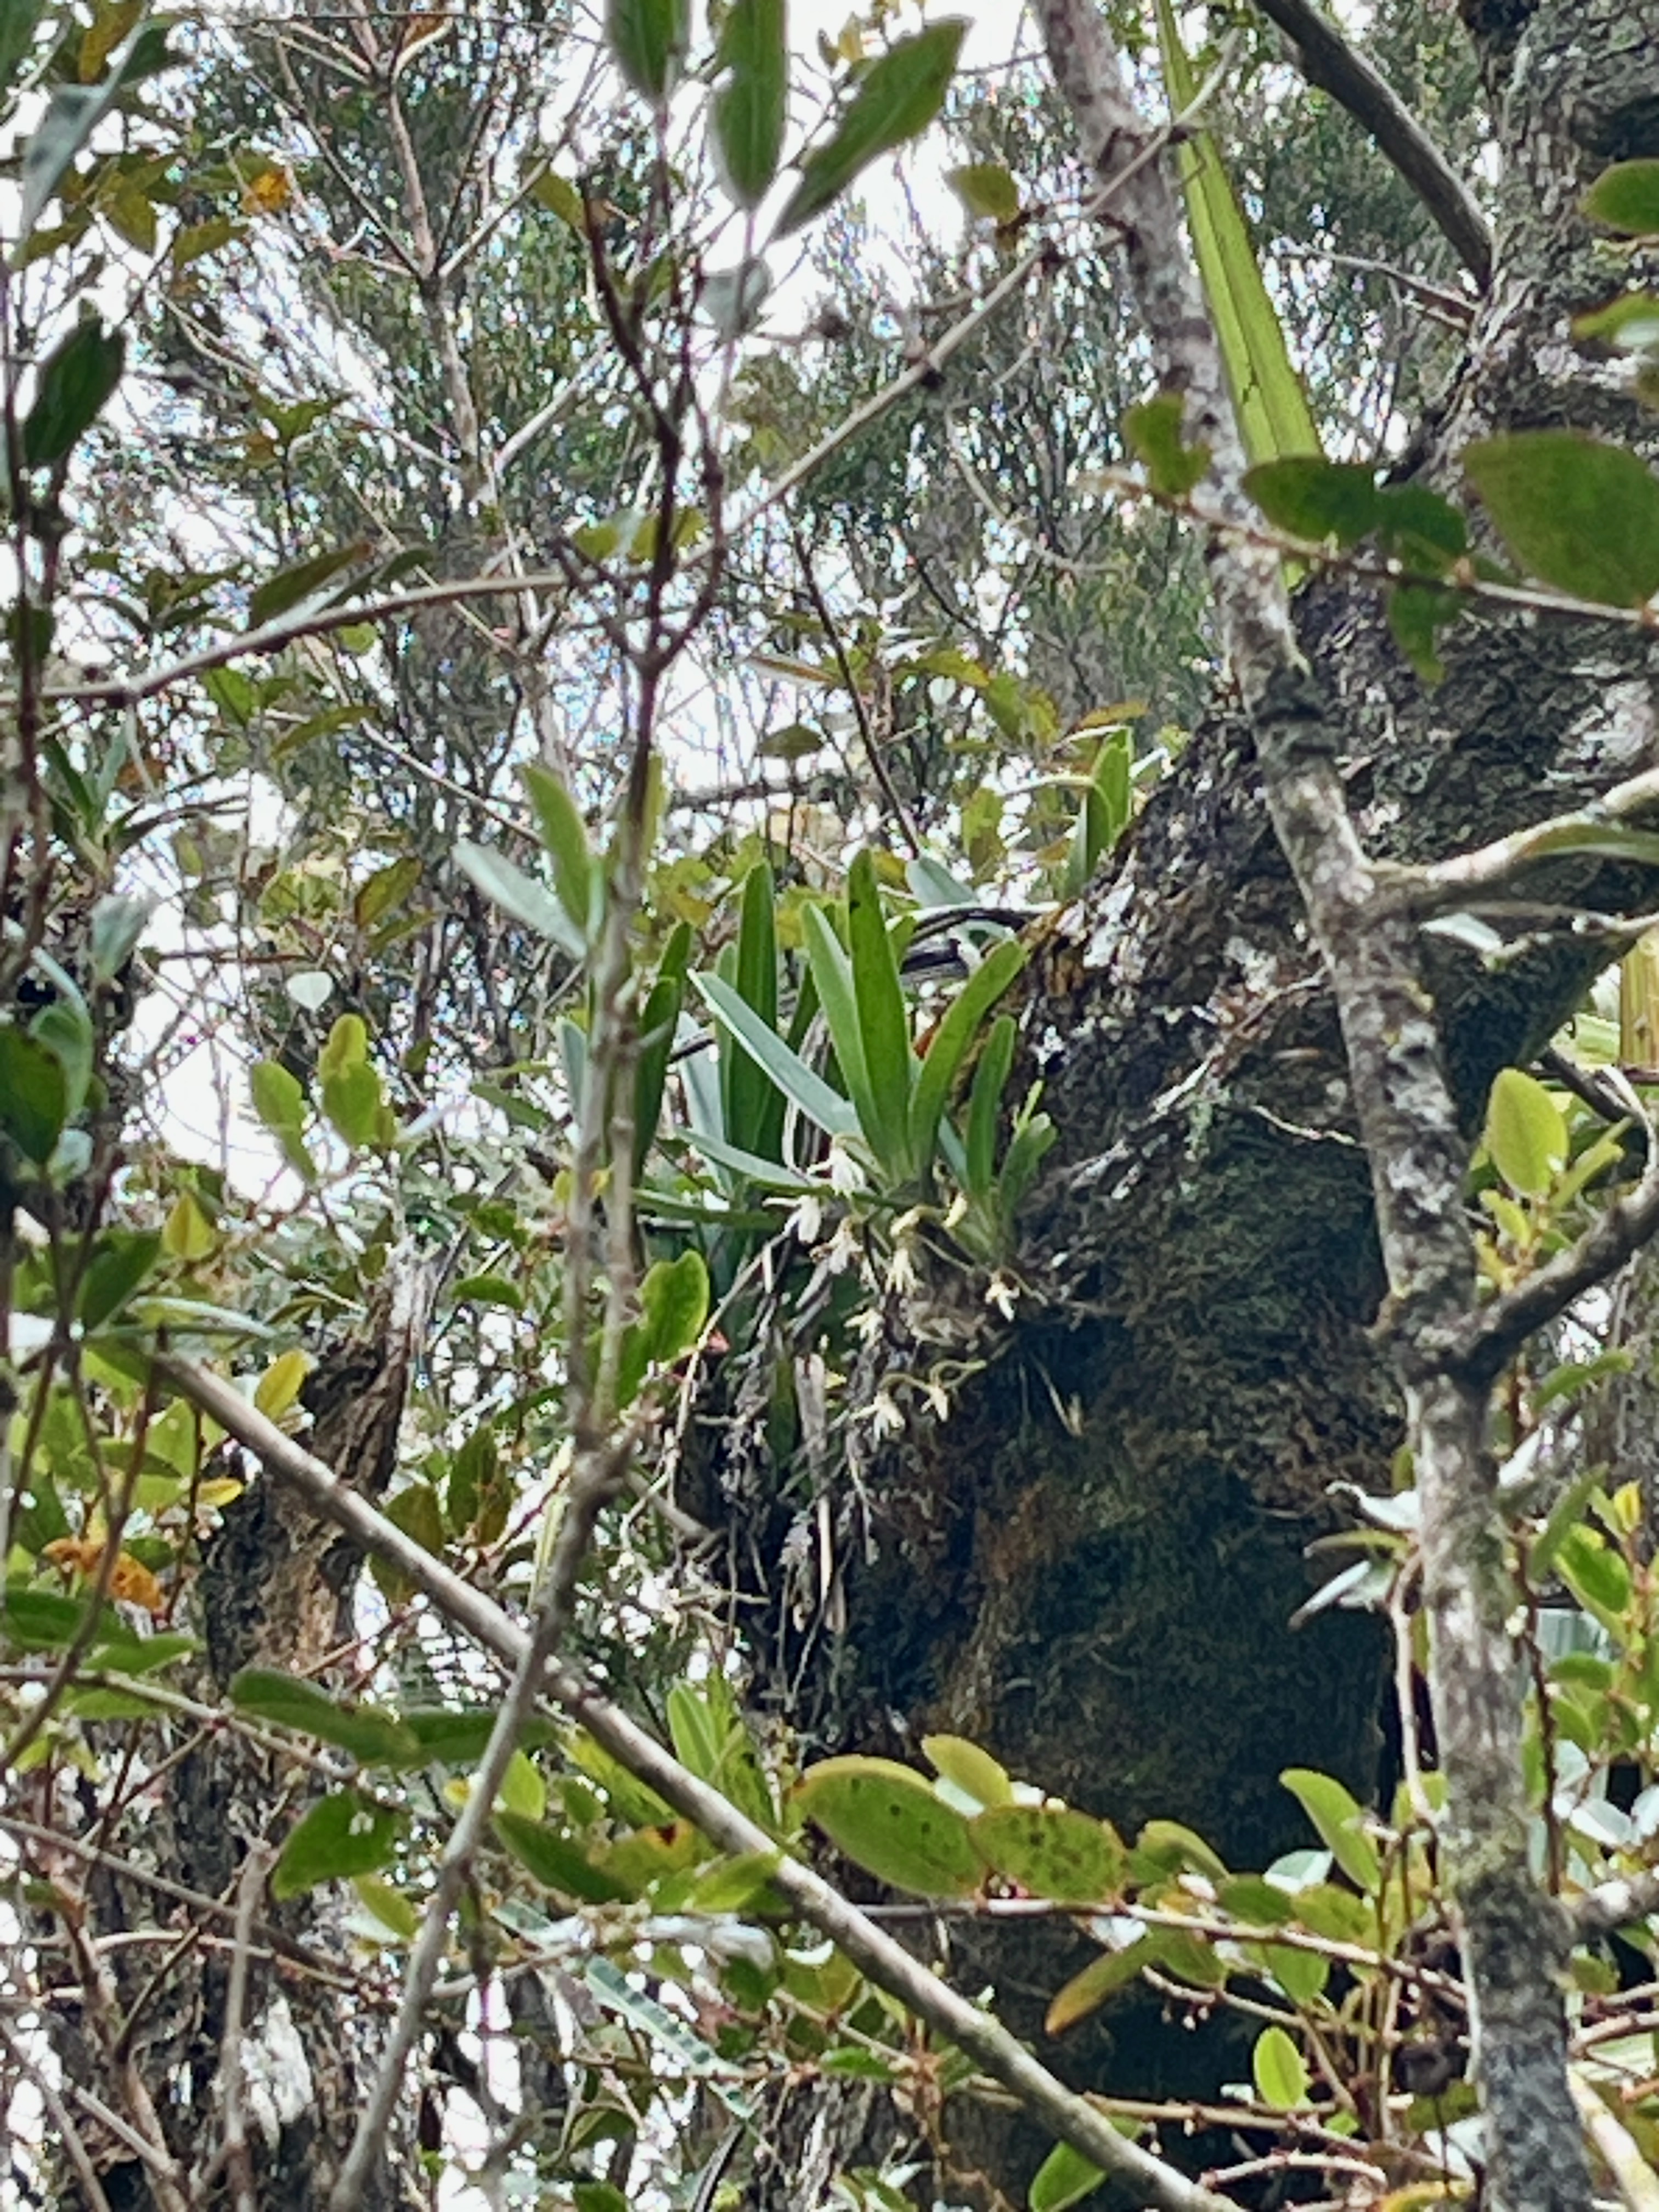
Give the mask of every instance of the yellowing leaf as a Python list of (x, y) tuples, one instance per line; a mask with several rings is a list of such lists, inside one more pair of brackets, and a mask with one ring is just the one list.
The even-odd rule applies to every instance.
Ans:
[(280, 1355), (258, 1381), (253, 1394), (257, 1408), (274, 1422), (294, 1405), (313, 1363), (308, 1353), (295, 1347)]
[(1565, 1116), (1551, 1093), (1533, 1077), (1516, 1068), (1504, 1068), (1495, 1078), (1490, 1096), (1484, 1141), (1494, 1164), (1512, 1189), (1525, 1195), (1546, 1192), (1566, 1161), (1569, 1142)]
[(173, 1257), (190, 1261), (204, 1259), (212, 1253), (217, 1242), (216, 1229), (192, 1194), (185, 1191), (178, 1198), (169, 1213), (162, 1232), (163, 1249)]
[(848, 1857), (881, 1881), (925, 1896), (964, 1895), (976, 1888), (985, 1869), (963, 1815), (945, 1804), (920, 1775), (894, 1761), (848, 1755), (822, 1762), (807, 1771), (797, 1790), (802, 1808)]

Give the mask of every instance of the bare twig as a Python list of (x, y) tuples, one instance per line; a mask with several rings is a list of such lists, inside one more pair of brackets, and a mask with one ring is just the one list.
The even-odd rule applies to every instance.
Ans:
[(246, 2126), (243, 2045), (253, 1918), (274, 1856), (267, 1844), (256, 1842), (245, 1857), (238, 1881), (234, 1943), (228, 1981), (221, 2056), (220, 2086), (222, 2106), (222, 2154), (234, 2194), (235, 2212), (258, 2212)]

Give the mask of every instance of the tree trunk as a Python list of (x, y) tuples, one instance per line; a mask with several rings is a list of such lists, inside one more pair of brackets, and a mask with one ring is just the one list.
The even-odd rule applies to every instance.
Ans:
[[(731, 1528), (732, 1567), (763, 1607), (752, 1639), (758, 1694), (806, 1730), (809, 1748), (916, 1753), (927, 1730), (972, 1735), (1016, 1773), (1132, 1829), (1152, 1815), (1187, 1821), (1242, 1869), (1311, 1838), (1278, 1776), (1290, 1764), (1332, 1771), (1364, 1797), (1379, 1778), (1381, 1632), (1371, 1620), (1334, 1611), (1289, 1629), (1314, 1585), (1304, 1546), (1346, 1516), (1345, 1486), (1387, 1492), (1401, 1431), (1394, 1389), (1373, 1331), (1383, 1283), (1334, 1009), (1265, 810), (1246, 732), (1225, 703), (1198, 731), (1128, 840), (1084, 896), (1038, 931), (1022, 1021), (1025, 1055), (1062, 1137), (1024, 1220), (1014, 1324), (997, 1324), (980, 1277), (939, 1256), (922, 1290), (887, 1295), (884, 1333), (849, 1378), (837, 1429), (777, 1449), (807, 1393), (820, 1305), (787, 1290), (757, 1317), (732, 1425), (690, 1477), (689, 1502)], [(1481, 613), (1449, 633), (1444, 682), (1429, 690), (1401, 659), (1370, 589), (1326, 578), (1302, 592), (1297, 629), (1339, 734), (1351, 805), (1373, 853), (1434, 859), (1570, 806), (1656, 759), (1653, 644), (1629, 629)], [(1599, 0), (1484, 6), (1464, 7), (1493, 99), (1504, 165), (1497, 272), (1456, 382), (1413, 451), (1413, 473), (1454, 489), (1461, 447), (1498, 428), (1566, 423), (1653, 451), (1655, 420), (1571, 341), (1567, 318), (1611, 289), (1577, 202), (1608, 161), (1659, 151), (1659, 3)], [(1495, 1071), (1532, 1056), (1577, 1005), (1598, 960), (1581, 944), (1555, 939), (1495, 969), (1449, 943), (1434, 983), (1465, 1124), (1477, 1127)], [(1148, 2031), (1145, 2009), (1103, 2014), (1057, 2052), (1074, 2080), (1123, 2094), (1193, 2090), (1217, 2055)], [(990, 1980), (1009, 2023), (1036, 2037), (1046, 2001), (1087, 1948), (1022, 1928), (1015, 1942), (977, 1935), (956, 1960), (967, 1983)], [(1634, 875), (1572, 863), (1537, 896), (1626, 911), (1652, 895)], [(1042, 2145), (1010, 2146), (1001, 2115), (964, 2132), (962, 2154), (1017, 2197)], [(883, 1442), (887, 1399), (910, 1416), (903, 1436)]]

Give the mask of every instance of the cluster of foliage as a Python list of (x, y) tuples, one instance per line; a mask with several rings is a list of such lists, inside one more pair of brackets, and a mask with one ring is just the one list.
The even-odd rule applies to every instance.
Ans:
[[(964, 26), (853, 20), (821, 56), (836, 100), (784, 177), (796, 107), (781, 0), (734, 0), (699, 46), (677, 0), (612, 0), (603, 43), (530, 12), (386, 18), (355, 6), (288, 24), (152, 20), (139, 0), (19, 4), (0, 16), (2, 125), (15, 155), (1, 298), (4, 517), (9, 556), (0, 734), (0, 1796), (6, 1906), (17, 1939), (0, 2011), (19, 2192), (97, 2203), (100, 2173), (136, 2154), (168, 2208), (226, 2174), (257, 2202), (223, 2070), (220, 2143), (179, 2142), (163, 2067), (134, 2087), (133, 2050), (186, 2009), (159, 1898), (374, 2017), (434, 1928), (447, 1977), (427, 1986), (408, 2166), (528, 2201), (619, 2212), (631, 2201), (707, 2211), (770, 2096), (805, 2077), (882, 2085), (951, 2176), (948, 2109), (984, 2072), (804, 1916), (785, 1863), (823, 1855), (926, 1902), (924, 1923), (954, 1916), (1073, 1922), (1097, 1948), (1048, 2009), (1057, 2038), (1133, 1984), (1251, 2025), (1249, 2074), (1215, 2105), (1246, 2147), (1218, 2187), (1302, 2170), (1372, 2180), (1401, 2209), (1468, 2195), (1480, 2160), (1467, 2010), (1437, 1846), (1441, 1778), (1418, 1753), (1413, 1687), (1427, 1671), (1408, 1465), (1398, 1488), (1353, 1500), (1358, 1552), (1314, 1606), (1370, 1607), (1392, 1623), (1401, 1686), (1403, 1778), (1384, 1812), (1325, 1774), (1285, 1774), (1318, 1840), (1258, 1871), (1154, 1819), (1132, 1841), (954, 1735), (925, 1741), (933, 1774), (763, 1735), (741, 1705), (748, 1656), (674, 1485), (698, 1394), (781, 1299), (812, 1333), (766, 1419), (783, 1458), (823, 1470), (852, 1437), (950, 1416), (955, 1380), (1044, 1286), (1021, 1245), (1060, 1133), (1017, 990), (1049, 917), (1086, 897), (1194, 720), (1211, 673), (1197, 563), (1207, 454), (1183, 442), (1179, 401), (1146, 390), (1125, 313), (1078, 247), (1091, 208), (1023, 64), (1002, 87), (951, 94)], [(1242, 391), (1255, 526), (1299, 570), (1339, 566), (1383, 596), (1403, 653), (1426, 684), (1443, 674), (1447, 633), (1485, 609), (1641, 622), (1659, 590), (1659, 483), (1636, 453), (1560, 428), (1499, 434), (1469, 447), (1455, 498), (1348, 453), (1364, 292), (1312, 338), (1261, 276), (1247, 207), (1277, 236), (1293, 186), (1270, 155), (1282, 91), (1255, 50), (1231, 119), (1260, 136), (1224, 163), (1224, 132), (1187, 133), (1188, 202), (1195, 248)], [(1501, 1378), (1537, 1852), (1553, 1893), (1571, 1901), (1639, 1874), (1659, 1831), (1659, 1590), (1649, 1506), (1579, 1451), (1583, 1407), (1621, 1355), (1563, 1340)], [(492, 1664), (387, 1549), (322, 1653), (265, 1650), (222, 1674), (206, 1612), (228, 1539), (275, 1480), (176, 1363), (231, 1369), (262, 1431), (321, 1445), (327, 1381), (414, 1266), (430, 1300), (390, 1480), (371, 1494), (388, 1528), (490, 1602), (538, 1621), (564, 1607), (561, 1656), (652, 1723), (761, 1844), (734, 1851), (701, 1830), (580, 1719), (544, 1711), (514, 1725)], [(1528, 1280), (1603, 1216), (1627, 1184), (1643, 1104), (1616, 1039), (1578, 1025), (1571, 1090), (1514, 1069), (1492, 1094), (1473, 1195), (1495, 1291)], [(1635, 2161), (1659, 2167), (1652, 1924), (1585, 1927), (1573, 2080)], [(847, 284), (872, 240), (848, 196), (945, 112), (966, 241), (927, 248), (902, 314)], [(143, 1839), (202, 1747), (228, 1735), (281, 1778), (249, 1818), (270, 1844), (226, 1896), (190, 1884)], [(1659, 860), (1646, 792), (1553, 823), (1528, 859)], [(1613, 168), (1587, 204), (1613, 243), (1659, 236), (1659, 162)], [(813, 224), (825, 293), (805, 331), (780, 338), (768, 297), (787, 240)], [(1632, 356), (1645, 386), (1659, 351), (1659, 304), (1633, 286), (1579, 335)], [(872, 1340), (923, 1303), (951, 1357), (865, 1389)], [(1167, 5), (1151, 12), (1144, 49), (1178, 111), (1203, 94), (1211, 55), (1188, 57)], [(1093, 2102), (1127, 2137), (1170, 2138), (1215, 2115), (1113, 2097)], [(1036, 2172), (1031, 2212), (1058, 2212), (1103, 2179), (1062, 2143)], [(1470, 900), (1433, 924), (1500, 964), (1513, 955)], [(860, 2209), (902, 2206), (905, 2164), (838, 2178)], [(443, 1886), (467, 1807), (484, 1823), (452, 1923)], [(1051, 343), (1080, 321), (1094, 336), (1082, 374)], [(1357, 191), (1331, 227), (1365, 243)], [(560, 1550), (585, 1523), (593, 1546), (571, 1565)]]

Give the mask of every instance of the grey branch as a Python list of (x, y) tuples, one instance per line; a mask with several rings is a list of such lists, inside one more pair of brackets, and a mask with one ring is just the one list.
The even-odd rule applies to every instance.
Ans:
[(1353, 117), (1413, 190), (1482, 290), (1489, 284), (1493, 246), (1490, 229), (1472, 195), (1420, 124), (1372, 64), (1349, 45), (1334, 24), (1310, 0), (1255, 0), (1261, 12), (1279, 27), (1292, 43), (1294, 60), (1309, 82), (1328, 94)]

